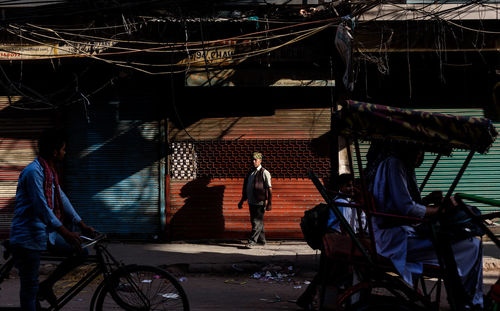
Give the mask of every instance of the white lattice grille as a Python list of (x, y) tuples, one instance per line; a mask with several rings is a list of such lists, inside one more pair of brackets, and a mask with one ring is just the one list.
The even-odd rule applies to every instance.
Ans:
[(196, 160), (196, 155), (195, 151), (194, 144), (189, 142), (175, 142), (170, 144), (173, 151), (170, 158), (171, 159), (170, 168), (170, 175), (172, 179), (190, 180), (196, 178), (196, 169), (197, 165)]

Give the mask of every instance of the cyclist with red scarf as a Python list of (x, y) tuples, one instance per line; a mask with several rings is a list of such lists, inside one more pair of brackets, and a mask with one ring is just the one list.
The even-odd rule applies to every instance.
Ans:
[[(44, 132), (38, 141), (39, 153), (38, 157), (21, 172), (18, 182), (14, 215), (11, 226), (10, 241), (16, 267), (19, 271), (21, 286), (20, 291), (21, 309), (26, 310), (36, 310), (37, 295), (53, 304), (56, 298), (52, 290), (52, 286), (58, 278), (79, 264), (87, 253), (82, 252), (80, 234), (74, 231), (78, 226), (83, 234), (93, 235), (95, 230), (85, 224), (75, 210), (61, 188), (56, 170), (57, 163), (63, 160), (65, 153), (65, 140), (62, 131), (51, 129)], [(41, 251), (49, 250), (54, 254), (67, 257), (47, 279), (38, 285), (38, 279)]]

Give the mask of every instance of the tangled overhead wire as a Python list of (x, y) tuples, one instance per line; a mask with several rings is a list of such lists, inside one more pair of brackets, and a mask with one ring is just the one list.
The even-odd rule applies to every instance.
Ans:
[[(107, 1), (94, 1), (86, 6), (76, 3), (70, 4), (47, 0), (46, 5), (25, 11), (25, 16), (8, 15), (0, 29), (14, 43), (46, 48), (47, 54), (32, 52), (28, 49), (16, 51), (15, 46), (1, 45), (0, 52), (6, 53), (4, 60), (9, 60), (8, 53), (16, 54), (17, 59), (48, 59), (72, 57), (81, 57), (151, 75), (172, 75), (202, 68), (210, 74), (227, 68), (234, 68), (251, 58), (267, 57), (274, 52), (314, 37), (328, 29), (337, 26), (346, 14), (355, 17), (362, 17), (360, 24), (401, 20), (433, 20), (466, 31), (491, 34), (499, 34), (495, 30), (479, 29), (462, 24), (459, 18), (471, 10), (492, 9), (499, 8), (484, 0), (475, 0), (453, 5), (432, 1), (417, 5), (405, 5), (386, 0), (325, 1), (320, 5), (296, 6), (284, 4), (279, 5), (272, 1), (238, 1), (239, 5), (226, 1), (166, 1), (149, 0), (145, 1), (122, 1), (111, 4)], [(377, 33), (379, 51), (366, 52), (365, 43), (353, 34), (355, 61), (366, 61), (375, 64), (382, 74), (389, 74), (388, 53), (395, 38), (395, 28), (387, 27), (388, 31)], [(50, 102), (51, 96), (39, 96), (24, 85), (20, 86), (5, 80), (5, 74), (1, 85), (14, 95), (23, 93), (34, 104), (49, 109), (55, 105)], [(79, 19), (72, 26), (61, 22), (58, 26), (56, 16), (62, 18), (69, 16), (89, 16)], [(440, 53), (446, 50), (446, 42), (436, 37), (436, 50)], [(42, 23), (43, 19), (28, 19), (36, 13), (51, 20), (51, 24)], [(2, 0), (0, 6), (7, 7), (16, 3), (11, 0)], [(103, 11), (113, 18), (105, 20), (101, 15), (89, 14)], [(83, 100), (81, 96), (73, 94), (69, 102)], [(385, 11), (380, 9), (384, 5), (390, 5), (394, 9)], [(215, 32), (207, 28), (216, 24)], [(90, 98), (89, 93), (85, 93), (85, 97)]]

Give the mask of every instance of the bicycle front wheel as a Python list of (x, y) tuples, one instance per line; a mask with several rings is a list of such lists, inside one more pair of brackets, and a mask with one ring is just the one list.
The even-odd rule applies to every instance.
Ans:
[(100, 292), (96, 300), (95, 310), (99, 311), (108, 310), (128, 310), (132, 311), (141, 310), (170, 310), (189, 311), (189, 306), (187, 296), (185, 292), (179, 283), (171, 274), (164, 270), (156, 267), (150, 266), (131, 265), (121, 268), (116, 271), (105, 281), (107, 285)]

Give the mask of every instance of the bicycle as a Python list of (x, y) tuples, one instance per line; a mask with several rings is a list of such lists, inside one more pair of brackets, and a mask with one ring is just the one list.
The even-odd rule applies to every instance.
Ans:
[[(103, 276), (103, 280), (99, 284), (93, 294), (90, 303), (90, 311), (97, 311), (118, 309), (123, 310), (178, 310), (189, 311), (189, 304), (187, 295), (178, 281), (169, 272), (154, 266), (130, 264), (124, 265), (115, 259), (103, 243), (106, 237), (103, 233), (92, 239), (82, 236), (86, 243), (81, 247), (86, 248), (93, 246), (95, 251), (95, 255), (88, 255), (82, 264), (93, 264), (92, 268), (81, 277), (78, 282), (68, 289), (47, 307), (41, 307), (41, 310), (60, 310), (74, 297), (99, 276)], [(4, 243), (5, 249), (4, 253), (5, 263), (0, 266), (0, 284), (8, 277), (11, 270), (14, 266), (14, 262), (10, 252), (8, 243)], [(43, 253), (41, 261), (63, 261), (64, 257), (56, 257)], [(0, 310), (21, 310), (21, 308), (4, 308), (0, 307)]]

